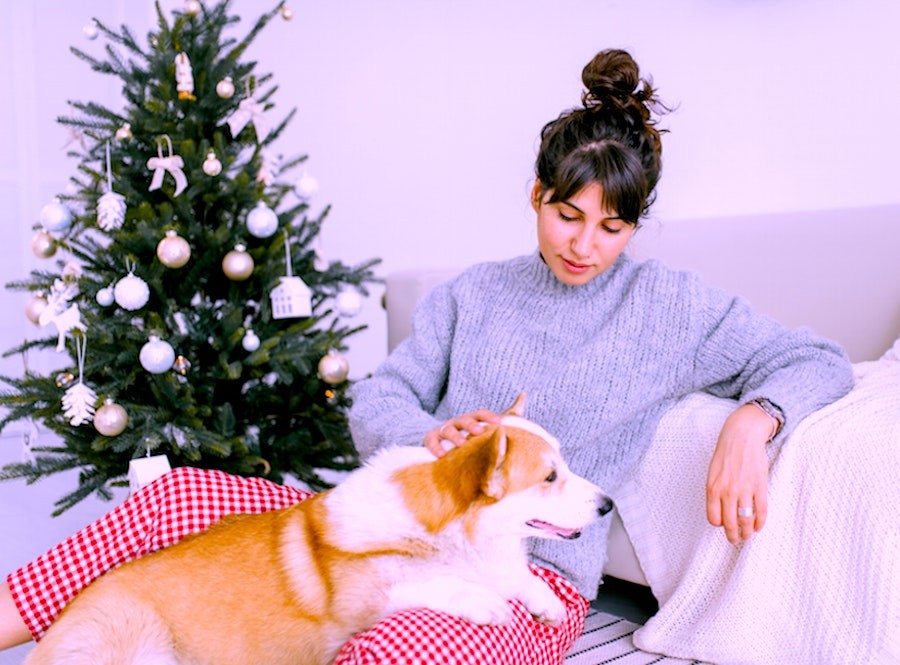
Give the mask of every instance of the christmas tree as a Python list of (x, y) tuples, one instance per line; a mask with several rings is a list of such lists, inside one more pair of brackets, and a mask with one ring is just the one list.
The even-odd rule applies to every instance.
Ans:
[(6, 356), (52, 347), (68, 354), (69, 369), (43, 376), (26, 368), (22, 377), (0, 377), (9, 386), (0, 397), (7, 410), (0, 428), (14, 421), (41, 421), (60, 442), (32, 450), (32, 460), (3, 467), (0, 479), (26, 478), (29, 482), (66, 469), (80, 468), (78, 487), (57, 502), (57, 514), (94, 492), (109, 499), (111, 487), (124, 483), (132, 460), (165, 454), (172, 466), (192, 465), (283, 481), (287, 473), (315, 488), (327, 486), (317, 469), (350, 469), (358, 462), (348, 432), (346, 338), (361, 330), (344, 322), (358, 310), (378, 260), (352, 267), (322, 258), (317, 237), (329, 209), (314, 217), (309, 208), (315, 180), (296, 173), (306, 156), (283, 158), (272, 147), (295, 113), (273, 125), (272, 75), (254, 73), (256, 63), (243, 61), (247, 47), (275, 16), (292, 17), (283, 3), (257, 19), (242, 40), (230, 36), (240, 18), (230, 14), (228, 1), (208, 6), (189, 0), (168, 19), (157, 4), (157, 22), (144, 48), (125, 25), (117, 31), (95, 18), (89, 36), (105, 39), (104, 60), (72, 48), (94, 71), (121, 78), (124, 104), (120, 112), (92, 102), (69, 102), (75, 113), (58, 121), (81, 139), (82, 149), (68, 153), (80, 162), (68, 192), (46, 203), (31, 248), (55, 268), (32, 271), (29, 278), (6, 287), (30, 293), (25, 312), (47, 334), (7, 351)]

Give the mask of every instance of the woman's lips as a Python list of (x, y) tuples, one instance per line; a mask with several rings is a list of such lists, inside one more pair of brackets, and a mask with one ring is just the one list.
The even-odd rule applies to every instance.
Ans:
[(563, 262), (569, 272), (580, 274), (588, 270), (590, 266), (588, 265), (576, 263), (563, 258)]

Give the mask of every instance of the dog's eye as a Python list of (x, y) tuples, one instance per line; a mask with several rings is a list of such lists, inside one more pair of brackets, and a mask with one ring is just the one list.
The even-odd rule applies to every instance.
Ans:
[(550, 474), (545, 478), (545, 482), (551, 483), (556, 481), (558, 476), (556, 470), (554, 470), (550, 472)]

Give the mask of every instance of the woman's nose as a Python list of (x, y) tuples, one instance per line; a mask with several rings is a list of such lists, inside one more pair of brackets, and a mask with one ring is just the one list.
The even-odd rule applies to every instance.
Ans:
[(592, 235), (589, 229), (585, 226), (580, 229), (573, 237), (571, 243), (571, 247), (574, 254), (579, 257), (585, 257), (590, 256), (592, 244)]

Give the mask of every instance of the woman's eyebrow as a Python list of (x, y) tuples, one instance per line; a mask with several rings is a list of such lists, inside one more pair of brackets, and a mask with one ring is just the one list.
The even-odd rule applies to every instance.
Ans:
[[(568, 200), (564, 200), (559, 203), (561, 203), (572, 208), (582, 215), (582, 216), (586, 216), (584, 212), (579, 208)], [(611, 216), (605, 217), (602, 219), (611, 221), (614, 220), (622, 220), (621, 216), (615, 215), (617, 216)]]

